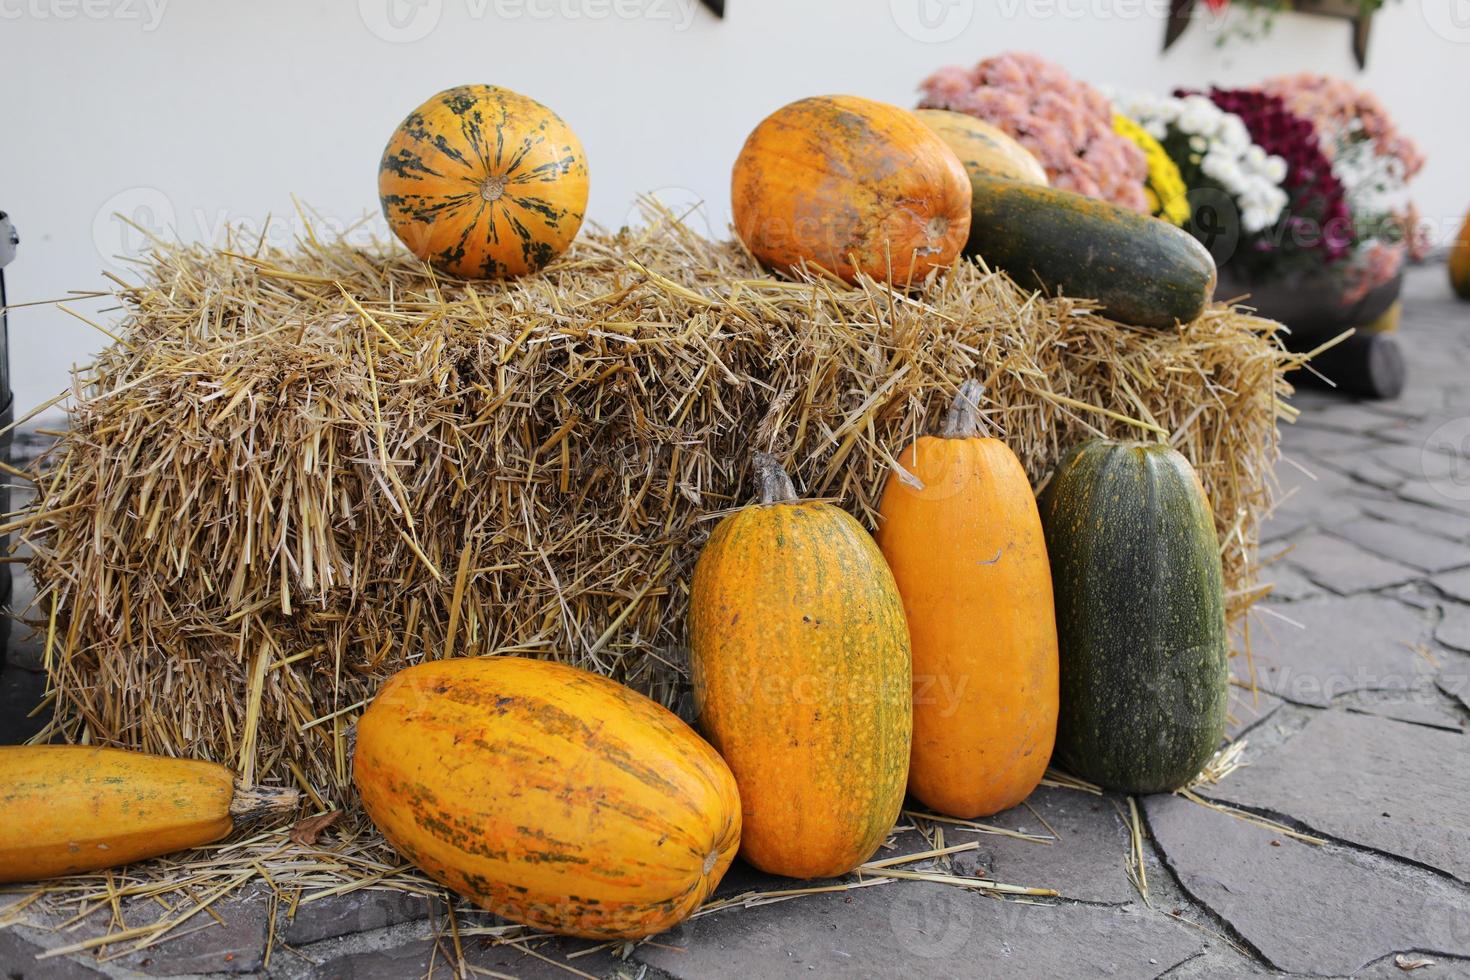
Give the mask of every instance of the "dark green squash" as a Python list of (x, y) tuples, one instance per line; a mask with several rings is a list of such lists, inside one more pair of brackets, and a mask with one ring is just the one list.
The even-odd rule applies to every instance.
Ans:
[(972, 174), (972, 217), (965, 255), (982, 257), (989, 266), (1007, 271), (1021, 286), (1098, 301), (1104, 315), (1123, 323), (1165, 329), (1196, 319), (1211, 300), (1218, 275), (1212, 255), (1192, 236), (1167, 222), (1064, 190)]
[(1075, 448), (1062, 462), (1042, 495), (1041, 512), (1054, 585), (1060, 657), (1060, 708), (1056, 760), (1077, 775), (1110, 789), (1132, 793), (1164, 792), (1184, 786), (1196, 776), (1223, 739), (1227, 696), (1227, 640), (1221, 566), (1211, 510), (1195, 472), (1185, 458), (1165, 445), (1094, 440)]

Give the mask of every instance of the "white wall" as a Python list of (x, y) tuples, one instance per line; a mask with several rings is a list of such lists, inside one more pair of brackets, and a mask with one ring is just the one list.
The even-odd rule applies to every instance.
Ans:
[[(1059, 60), (1088, 81), (1165, 90), (1179, 84), (1248, 83), (1279, 72), (1310, 69), (1353, 75), (1346, 23), (1290, 15), (1268, 40), (1219, 46), (1200, 23), (1167, 55), (1160, 54), (1164, 0), (730, 0), (725, 22), (685, 0), (0, 0), (0, 207), (10, 212), (24, 240), (9, 274), (12, 303), (62, 297), (69, 290), (97, 288), (113, 253), (137, 249), (142, 238), (109, 216), (119, 210), (146, 225), (171, 225), (185, 239), (212, 239), (227, 220), (259, 229), (268, 214), (286, 218), (271, 239), (290, 242), (293, 193), (335, 224), (376, 212), (376, 163), (390, 131), (417, 103), (450, 84), (486, 81), (519, 90), (555, 108), (582, 137), (592, 171), (591, 219), (615, 226), (623, 222), (637, 193), (663, 189), (672, 202), (702, 197), (715, 230), (728, 222), (728, 170), (746, 133), (769, 110), (804, 95), (841, 91), (912, 105), (917, 83), (933, 68), (1023, 48)], [(1470, 4), (1465, 0), (1402, 0), (1378, 18), (1365, 84), (1376, 90), (1431, 156), (1417, 196), (1443, 237), (1470, 201), (1465, 175), (1470, 137), (1459, 102), (1470, 92)], [(68, 385), (68, 370), (104, 342), (90, 327), (51, 308), (33, 306), (12, 314), (12, 363), (18, 410), (27, 411)]]

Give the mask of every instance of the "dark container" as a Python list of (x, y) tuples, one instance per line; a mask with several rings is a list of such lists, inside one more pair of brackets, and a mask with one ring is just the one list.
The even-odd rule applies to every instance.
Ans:
[(1358, 333), (1312, 360), (1317, 373), (1298, 371), (1292, 381), (1317, 385), (1318, 374), (1329, 379), (1341, 392), (1363, 398), (1390, 399), (1400, 395), (1405, 384), (1404, 360), (1396, 336), (1366, 333), (1362, 330), (1383, 316), (1399, 298), (1403, 283), (1403, 273), (1352, 303), (1343, 302), (1341, 281), (1324, 274), (1261, 283), (1237, 277), (1228, 265), (1221, 268), (1215, 297), (1223, 301), (1249, 295), (1242, 303), (1291, 329), (1283, 342), (1294, 352), (1309, 352), (1351, 328), (1358, 328)]
[[(4, 269), (14, 257), (19, 239), (7, 214), (0, 210), (0, 460), (10, 463), (12, 437), (11, 426), (14, 416), (13, 393), (11, 389), (8, 350), (8, 317), (4, 275)], [(13, 591), (13, 566), (6, 562), (0, 569), (0, 667), (7, 659), (11, 630), (10, 604)], [(0, 514), (8, 514), (10, 510), (10, 477), (0, 473)], [(0, 540), (0, 554), (9, 555), (9, 536)]]

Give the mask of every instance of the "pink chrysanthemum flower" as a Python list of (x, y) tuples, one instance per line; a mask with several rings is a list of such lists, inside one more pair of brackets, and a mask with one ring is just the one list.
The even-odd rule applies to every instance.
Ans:
[(1148, 160), (1140, 148), (1114, 131), (1111, 102), (1099, 91), (1075, 79), (1059, 67), (1035, 55), (1012, 53), (985, 60), (968, 70), (955, 67), (942, 68), (923, 82), (921, 107), (957, 110), (987, 121), (1014, 137), (1040, 160), (1054, 186), (1112, 202), (1142, 213), (1150, 211), (1145, 189), (1148, 176)]

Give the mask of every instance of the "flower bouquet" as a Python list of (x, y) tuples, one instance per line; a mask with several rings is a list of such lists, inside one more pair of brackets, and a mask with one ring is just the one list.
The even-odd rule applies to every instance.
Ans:
[[(1275, 78), (1255, 87), (1157, 95), (1102, 93), (1035, 55), (1005, 54), (966, 68), (944, 68), (923, 81), (921, 106), (970, 113), (1011, 134), (1040, 160), (1054, 186), (1156, 216), (1188, 230), (1216, 256), (1222, 299), (1250, 296), (1251, 306), (1293, 328), (1292, 342), (1311, 348), (1350, 327), (1366, 326), (1390, 310), (1397, 297), (1404, 262), (1425, 249), (1406, 187), (1425, 162), (1412, 141), (1400, 133), (1377, 99), (1345, 82), (1314, 74)], [(1362, 362), (1379, 357), (1357, 390), (1383, 396), (1402, 384), (1401, 360), (1392, 345), (1354, 341)]]
[(1189, 216), (1183, 225), (1212, 251), (1221, 269), (1222, 292), (1251, 295), (1262, 310), (1309, 336), (1371, 322), (1394, 302), (1405, 258), (1419, 255), (1424, 244), (1414, 232), (1418, 216), (1404, 194), (1408, 182), (1424, 166), (1421, 154), (1396, 128), (1377, 99), (1341, 81), (1313, 74), (1273, 79), (1255, 88), (1178, 91), (1172, 96), (1116, 95), (1116, 108), (1158, 140), (1178, 168), (1189, 191)]

